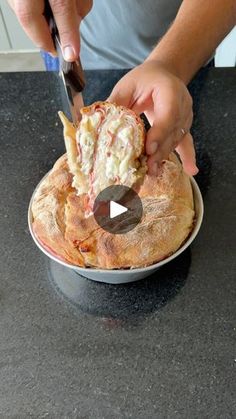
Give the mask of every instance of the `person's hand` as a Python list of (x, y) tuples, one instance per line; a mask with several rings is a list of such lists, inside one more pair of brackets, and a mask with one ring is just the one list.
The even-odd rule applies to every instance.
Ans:
[[(74, 61), (79, 55), (80, 49), (79, 26), (83, 17), (89, 12), (93, 4), (93, 0), (49, 0), (54, 15), (59, 32), (64, 58), (68, 61)], [(54, 55), (55, 51), (54, 45), (52, 40), (47, 22), (43, 14), (45, 5), (44, 0), (7, 0), (15, 13), (21, 25), (27, 34), (35, 44), (38, 47)]]
[(176, 149), (182, 161), (185, 172), (191, 175), (195, 175), (198, 171), (196, 164), (193, 139), (189, 131), (191, 127), (193, 118), (192, 103), (192, 99), (186, 87), (182, 81), (164, 68), (164, 66), (156, 61), (150, 61), (145, 62), (129, 72), (116, 84), (108, 100), (117, 104), (125, 106), (133, 110), (138, 114), (145, 113), (151, 125), (151, 127), (147, 134), (146, 143), (146, 152), (148, 156), (148, 163), (149, 173), (155, 175), (162, 160), (166, 159), (172, 150)]

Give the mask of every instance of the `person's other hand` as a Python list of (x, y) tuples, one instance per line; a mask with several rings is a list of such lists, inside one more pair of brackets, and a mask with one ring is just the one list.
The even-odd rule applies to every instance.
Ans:
[[(59, 32), (64, 58), (68, 61), (74, 61), (79, 56), (80, 48), (79, 26), (82, 19), (90, 10), (94, 0), (49, 0), (54, 15)], [(44, 0), (7, 0), (15, 13), (21, 25), (27, 34), (35, 44), (38, 47), (52, 54), (55, 54), (55, 49), (47, 22), (43, 14), (45, 5)]]
[(193, 118), (192, 103), (192, 99), (184, 83), (156, 61), (150, 61), (145, 62), (129, 72), (116, 84), (108, 100), (117, 104), (125, 106), (133, 110), (138, 114), (145, 113), (151, 125), (151, 127), (147, 134), (146, 143), (146, 152), (148, 156), (148, 163), (149, 173), (154, 175), (158, 173), (158, 168), (162, 160), (166, 159), (172, 150), (176, 149), (182, 161), (185, 172), (191, 175), (195, 175), (198, 171), (196, 164), (195, 153), (192, 136), (189, 131), (191, 127)]

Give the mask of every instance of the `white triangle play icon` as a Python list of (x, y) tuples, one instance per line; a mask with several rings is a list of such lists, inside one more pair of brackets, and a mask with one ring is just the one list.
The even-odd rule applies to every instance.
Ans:
[(110, 218), (114, 218), (128, 211), (129, 210), (125, 207), (121, 205), (114, 201), (110, 201)]

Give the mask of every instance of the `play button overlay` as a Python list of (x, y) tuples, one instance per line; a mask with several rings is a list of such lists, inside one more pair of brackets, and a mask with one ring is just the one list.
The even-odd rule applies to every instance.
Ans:
[(136, 192), (131, 188), (120, 185), (115, 185), (106, 188), (97, 195), (93, 209), (94, 218), (99, 226), (106, 231), (112, 234), (124, 234), (130, 231), (137, 226), (137, 224), (141, 221), (143, 210), (141, 200)]
[(110, 204), (110, 218), (113, 218), (118, 216), (128, 211), (128, 208), (113, 201), (111, 201)]

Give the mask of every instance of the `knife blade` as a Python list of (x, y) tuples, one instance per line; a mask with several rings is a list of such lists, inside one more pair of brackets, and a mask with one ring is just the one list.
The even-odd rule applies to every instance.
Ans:
[(59, 73), (64, 87), (65, 93), (71, 114), (74, 125), (78, 125), (78, 123), (81, 119), (81, 115), (80, 111), (84, 104), (82, 92), (85, 86), (85, 78), (83, 69), (81, 63), (80, 58), (73, 62), (68, 62), (64, 59), (61, 46), (59, 34), (55, 20), (48, 0), (46, 0), (45, 5), (44, 14), (48, 22), (50, 29), (53, 41), (58, 55), (60, 72)]

